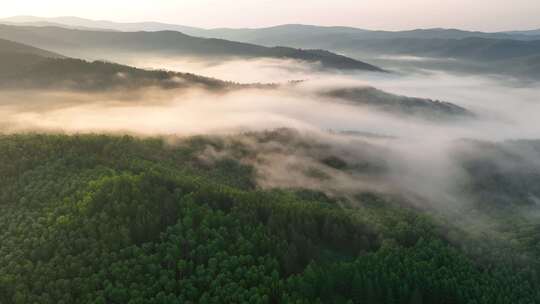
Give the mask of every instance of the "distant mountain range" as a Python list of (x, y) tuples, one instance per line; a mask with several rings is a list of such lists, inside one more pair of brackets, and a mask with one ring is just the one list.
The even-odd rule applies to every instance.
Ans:
[(284, 45), (301, 47), (310, 40), (318, 38), (328, 39), (335, 35), (341, 36), (345, 35), (357, 39), (383, 39), (406, 38), (423, 38), (460, 39), (470, 37), (505, 39), (516, 39), (525, 40), (540, 39), (540, 30), (497, 32), (489, 33), (485, 32), (438, 28), (401, 31), (388, 31), (368, 30), (351, 27), (335, 26), (318, 26), (298, 24), (291, 24), (262, 28), (221, 28), (207, 29), (196, 27), (156, 22), (143, 22), (125, 23), (102, 20), (93, 20), (75, 17), (57, 17), (49, 18), (30, 16), (17, 16), (8, 18), (0, 19), (0, 23), (37, 24), (61, 25), (73, 27), (120, 31), (179, 31), (189, 35), (210, 38), (217, 38), (268, 45)]
[[(419, 61), (409, 68), (431, 68), (474, 73), (501, 74), (536, 80), (540, 80), (540, 30), (496, 32), (491, 33), (439, 28), (402, 31), (377, 31), (338, 26), (330, 27), (295, 24), (253, 29), (235, 29), (225, 28), (207, 29), (171, 24), (153, 22), (127, 23), (100, 21), (71, 17), (44, 18), (27, 16), (0, 19), (0, 23), (24, 25), (34, 36), (23, 38), (7, 34), (1, 30), (0, 37), (25, 43), (36, 44), (41, 47), (69, 54), (77, 46), (104, 48), (143, 50), (153, 45), (156, 51), (214, 56), (221, 55), (291, 58), (312, 61), (319, 61), (326, 67), (377, 70), (374, 66), (352, 61), (351, 58), (367, 58), (378, 66), (389, 63), (377, 58), (399, 55), (447, 59), (459, 59), (465, 62), (436, 63)], [(72, 35), (82, 39), (65, 39), (65, 33), (60, 33), (58, 27), (96, 32), (110, 31), (108, 37), (96, 40), (88, 33), (72, 32)], [(322, 51), (302, 51), (289, 48), (274, 48), (278, 45), (306, 49), (322, 49), (341, 54), (350, 58)], [(178, 33), (179, 32), (187, 35), (214, 39), (210, 40), (201, 40)], [(42, 33), (48, 31), (50, 36), (44, 42)], [(49, 27), (39, 29), (35, 27), (55, 25), (56, 31)], [(215, 39), (224, 39), (246, 43), (241, 44)], [(155, 33), (131, 33), (135, 31), (146, 31)], [(129, 36), (138, 43), (126, 41)], [(122, 34), (117, 32), (132, 32)], [(93, 41), (91, 45), (86, 41)]]
[(323, 68), (346, 70), (383, 71), (380, 68), (345, 56), (322, 50), (308, 50), (285, 47), (266, 47), (253, 44), (237, 42), (220, 39), (210, 39), (194, 37), (175, 31), (145, 32), (126, 32), (86, 30), (46, 26), (24, 26), (0, 25), (0, 38), (18, 42), (76, 57), (111, 59), (107, 57), (113, 55), (121, 56), (127, 54), (133, 54), (140, 55), (146, 53), (159, 54), (163, 56), (180, 56), (222, 58), (230, 57), (253, 58), (268, 58), (291, 59), (319, 64)]
[(157, 22), (122, 23), (103, 20), (93, 20), (76, 17), (57, 17), (47, 18), (31, 16), (16, 16), (14, 17), (0, 19), (0, 23), (8, 24), (29, 25), (67, 26), (73, 28), (83, 28), (96, 30), (123, 31), (131, 32), (134, 31), (179, 31), (187, 34), (191, 30), (197, 30), (200, 28), (178, 25), (161, 23)]

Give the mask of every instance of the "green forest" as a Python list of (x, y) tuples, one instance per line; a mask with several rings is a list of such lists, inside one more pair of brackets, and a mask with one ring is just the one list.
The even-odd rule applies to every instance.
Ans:
[(487, 304), (518, 303), (527, 304), (540, 303), (540, 279), (538, 275), (538, 251), (530, 240), (538, 235), (538, 227), (521, 233), (529, 239), (520, 243), (525, 249), (518, 254), (492, 245), (488, 240), (480, 242), (466, 232), (446, 225), (437, 217), (399, 203), (392, 198), (376, 193), (358, 193), (357, 200), (361, 203), (353, 207), (344, 207), (338, 200), (318, 192), (303, 189), (263, 190), (255, 183), (256, 169), (233, 158), (225, 158), (210, 164), (201, 162), (197, 157), (209, 144), (220, 150), (219, 141), (203, 137), (191, 137), (171, 146), (165, 139), (107, 135), (58, 135), (18, 134), (0, 136), (0, 303), (157, 303), (382, 303), (389, 304), (448, 303)]

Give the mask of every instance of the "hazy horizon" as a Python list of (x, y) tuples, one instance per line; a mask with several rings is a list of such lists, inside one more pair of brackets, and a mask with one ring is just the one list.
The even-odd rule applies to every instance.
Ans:
[(537, 27), (523, 28), (512, 28), (497, 30), (484, 30), (476, 29), (447, 26), (425, 26), (427, 27), (413, 26), (406, 28), (385, 29), (383, 28), (370, 28), (352, 25), (334, 24), (323, 24), (305, 23), (297, 22), (279, 23), (257, 26), (201, 26), (174, 22), (158, 21), (150, 19), (122, 21), (111, 19), (102, 19), (88, 18), (74, 15), (50, 16), (26, 15), (12, 15), (10, 16), (0, 16), (0, 20), (5, 19), (21, 17), (31, 17), (48, 19), (65, 18), (75, 18), (98, 22), (110, 22), (122, 24), (151, 23), (157, 23), (191, 27), (209, 30), (216, 29), (261, 29), (268, 28), (291, 25), (316, 26), (319, 27), (338, 27), (355, 28), (360, 30), (383, 31), (397, 32), (401, 31), (418, 30), (440, 29), (453, 30), (474, 31), (490, 33), (503, 32), (521, 31), (540, 30), (540, 23)]
[[(263, 0), (257, 1), (240, 0), (233, 3), (215, 0), (159, 1), (143, 3), (133, 3), (127, 0), (113, 1), (97, 0), (87, 4), (77, 3), (64, 0), (45, 1), (23, 0), (18, 2), (4, 4), (0, 19), (16, 16), (35, 16), (49, 18), (63, 16), (70, 16), (95, 20), (104, 20), (118, 22), (158, 22), (206, 28), (258, 28), (289, 24), (300, 24), (326, 26), (345, 26), (376, 30), (405, 30), (425, 28), (451, 28), (489, 32), (539, 29), (540, 2), (529, 0), (516, 0), (509, 7), (505, 1), (498, 0), (494, 1), (483, 0), (470, 3), (464, 0), (435, 2), (426, 0), (416, 0), (408, 1), (406, 6), (399, 0), (366, 1), (359, 5), (357, 1), (345, 0), (338, 0), (330, 5), (323, 0), (286, 2), (282, 0), (272, 1)], [(130, 7), (129, 13), (123, 8)]]

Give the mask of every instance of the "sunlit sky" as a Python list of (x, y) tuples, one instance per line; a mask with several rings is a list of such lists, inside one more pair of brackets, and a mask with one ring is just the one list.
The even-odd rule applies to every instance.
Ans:
[(282, 24), (295, 23), (325, 25), (343, 25), (371, 29), (385, 29), (390, 30), (440, 27), (490, 31), (540, 28), (540, 0), (92, 0), (88, 1), (66, 0), (0, 0), (0, 17), (8, 17), (16, 15), (31, 15), (44, 17), (71, 16), (126, 22), (145, 21), (157, 21), (178, 24), (205, 27), (261, 27)]

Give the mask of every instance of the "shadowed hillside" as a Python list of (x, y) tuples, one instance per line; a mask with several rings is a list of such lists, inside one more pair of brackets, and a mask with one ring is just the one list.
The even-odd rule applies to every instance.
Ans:
[(153, 71), (140, 69), (118, 64), (100, 61), (89, 62), (84, 60), (70, 58), (26, 45), (5, 40), (0, 40), (0, 87), (14, 89), (30, 88), (35, 89), (66, 89), (96, 91), (94, 90), (126, 89), (130, 88), (137, 89), (152, 86), (166, 88), (191, 88), (199, 86), (208, 89), (220, 89), (236, 87), (236, 84), (215, 79), (199, 76), (193, 74), (163, 71)]

